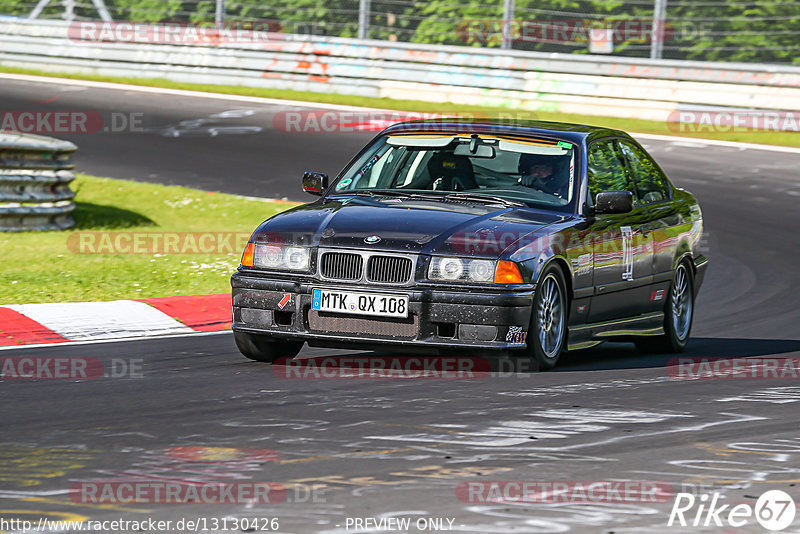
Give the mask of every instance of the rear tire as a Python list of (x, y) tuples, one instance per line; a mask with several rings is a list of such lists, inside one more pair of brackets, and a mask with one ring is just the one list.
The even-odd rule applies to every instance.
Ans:
[(683, 351), (689, 340), (693, 321), (694, 309), (694, 283), (692, 270), (685, 261), (679, 264), (675, 271), (664, 311), (664, 335), (642, 338), (634, 342), (639, 351), (647, 353), (679, 353)]
[(268, 363), (273, 363), (279, 358), (293, 359), (302, 349), (304, 343), (300, 341), (279, 340), (271, 336), (234, 331), (234, 336), (235, 342), (239, 350), (243, 355), (251, 360)]
[(569, 306), (564, 276), (560, 268), (554, 265), (550, 265), (541, 276), (534, 296), (530, 323), (527, 336), (527, 347), (524, 352), (524, 357), (533, 358), (540, 370), (552, 369), (556, 366), (561, 355), (566, 350), (568, 314)]

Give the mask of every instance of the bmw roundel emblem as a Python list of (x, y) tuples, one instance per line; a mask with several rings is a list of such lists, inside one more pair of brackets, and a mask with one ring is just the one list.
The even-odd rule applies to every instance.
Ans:
[(380, 237), (376, 235), (371, 235), (373, 236), (369, 236), (364, 239), (364, 242), (368, 244), (373, 244), (377, 243), (381, 241)]

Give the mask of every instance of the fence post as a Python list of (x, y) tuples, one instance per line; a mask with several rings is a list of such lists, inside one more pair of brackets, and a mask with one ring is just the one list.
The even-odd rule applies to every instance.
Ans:
[(225, 0), (216, 0), (216, 4), (215, 21), (218, 31), (225, 22)]
[(68, 23), (72, 23), (74, 21), (75, 13), (74, 14), (75, 8), (75, 0), (65, 0), (64, 4), (65, 6), (65, 19)]
[(358, 31), (358, 39), (367, 39), (369, 30), (370, 4), (370, 0), (359, 0), (359, 8)]
[(501, 48), (506, 49), (511, 49), (513, 44), (513, 22), (515, 14), (515, 5), (514, 0), (504, 0), (502, 34), (502, 41)]
[(112, 22), (113, 20), (103, 0), (92, 0), (93, 4), (97, 10), (102, 20), (106, 22)]
[(651, 50), (650, 59), (661, 59), (663, 55), (663, 43), (665, 32), (665, 21), (667, 0), (654, 0), (654, 8), (651, 44)]

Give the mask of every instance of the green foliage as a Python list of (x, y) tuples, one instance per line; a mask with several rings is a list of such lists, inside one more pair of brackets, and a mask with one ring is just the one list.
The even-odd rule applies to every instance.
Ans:
[(503, 13), (502, 2), (494, 2), (494, 5), (485, 5), (482, 0), (468, 0), (461, 3), (457, 3), (450, 0), (432, 0), (415, 2), (415, 12), (423, 18), (417, 27), (411, 42), (431, 44), (467, 45), (482, 46), (480, 39), (475, 39), (471, 32), (480, 32), (491, 31), (492, 21), (501, 20)]
[[(504, 31), (513, 38), (513, 49), (549, 52), (588, 53), (590, 27), (620, 28), (621, 21), (628, 22), (614, 40), (614, 55), (648, 58), (652, 45), (649, 32), (653, 17), (653, 0), (516, 0), (514, 21), (503, 21), (503, 0), (371, 0), (369, 38), (431, 44), (494, 47), (501, 47)], [(668, 0), (663, 58), (671, 59), (800, 64), (800, 3), (796, 0), (772, 0), (760, 2), (746, 2), (742, 0), (708, 0), (701, 2)], [(355, 38), (358, 32), (358, 0), (341, 0), (334, 2), (319, 0), (226, 0), (226, 20), (233, 22), (255, 22), (274, 21), (282, 32)], [(214, 20), (215, 0), (105, 0), (115, 20), (208, 22)], [(25, 15), (33, 8), (33, 0), (0, 0), (0, 15)], [(63, 5), (57, 0), (53, 0), (42, 15), (47, 18), (63, 18)], [(76, 16), (96, 19), (96, 11), (90, 2), (77, 3)]]
[(19, 0), (0, 0), (0, 15), (14, 15), (16, 16), (29, 14), (32, 9), (32, 5), (26, 2), (23, 2)]
[(259, 22), (274, 21), (279, 22), (280, 32), (307, 35), (318, 35), (348, 37), (356, 37), (358, 30), (358, 0), (340, 0), (334, 4), (317, 0), (276, 0), (268, 3), (254, 0), (226, 1), (226, 20), (233, 22)]
[[(223, 293), (231, 290), (229, 278), (238, 265), (244, 244), (255, 227), (267, 218), (296, 204), (278, 201), (269, 202), (175, 186), (167, 186), (96, 177), (79, 174), (71, 186), (76, 191), (75, 228), (67, 231), (0, 233), (0, 256), (3, 260), (3, 268), (0, 272), (0, 304), (106, 300), (199, 294)], [(177, 236), (187, 233), (212, 236), (220, 245), (211, 252), (202, 252), (188, 247), (162, 253), (129, 253), (114, 249), (115, 232), (123, 232), (122, 247), (129, 246), (137, 236), (144, 238), (148, 235)], [(82, 235), (96, 236), (92, 246), (84, 250), (77, 246)], [(106, 236), (106, 248), (101, 247), (101, 236)]]
[(679, 29), (685, 25), (685, 31), (678, 32), (679, 38), (667, 43), (665, 57), (673, 57), (672, 47), (679, 48), (680, 58), (709, 61), (760, 62), (773, 63), (800, 63), (800, 4), (792, 0), (779, 0), (767, 2), (745, 2), (729, 0), (721, 2), (722, 8), (710, 7), (702, 3), (696, 6), (682, 3), (668, 10), (668, 16), (676, 18)]
[(181, 6), (180, 0), (115, 0), (107, 2), (109, 8), (115, 8), (117, 14), (116, 18), (121, 18), (128, 20), (146, 22), (155, 22), (175, 19), (176, 12), (180, 10)]
[(372, 0), (371, 5), (370, 28), (367, 36), (372, 39), (407, 42), (412, 41), (420, 21), (426, 19), (416, 9), (413, 5), (417, 0), (407, 0), (407, 4), (393, 0)]
[(599, 191), (633, 191), (633, 185), (629, 180), (628, 172), (615, 147), (615, 142), (610, 140), (596, 143), (589, 149), (587, 166), (589, 180), (588, 185), (593, 201)]

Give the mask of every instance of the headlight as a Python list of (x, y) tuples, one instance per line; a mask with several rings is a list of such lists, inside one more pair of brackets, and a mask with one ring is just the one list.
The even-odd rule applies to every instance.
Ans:
[(255, 267), (262, 268), (282, 270), (307, 271), (310, 265), (310, 249), (302, 247), (260, 244), (256, 244), (255, 246), (253, 263)]
[(439, 277), (445, 280), (455, 280), (460, 279), (464, 271), (464, 266), (463, 261), (457, 258), (439, 258), (435, 271)]
[(488, 282), (493, 280), (495, 268), (494, 262), (486, 260), (473, 260), (469, 262), (468, 275), (471, 280), (477, 282)]
[(473, 259), (465, 259), (449, 257), (434, 257), (430, 264), (428, 276), (430, 280), (462, 281), (484, 283), (493, 283), (496, 261)]
[(255, 245), (254, 265), (257, 267), (270, 268), (280, 268), (283, 262), (283, 249), (281, 246), (265, 245)]
[(308, 270), (310, 261), (310, 255), (308, 249), (297, 247), (290, 247), (285, 249), (284, 254), (284, 261), (287, 269), (294, 270)]

